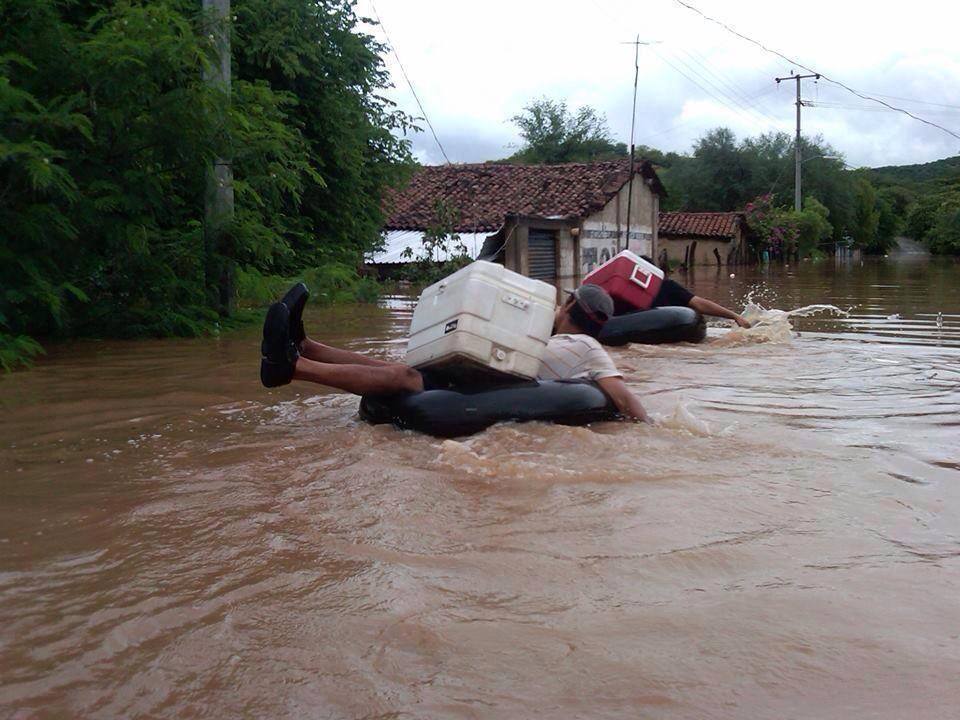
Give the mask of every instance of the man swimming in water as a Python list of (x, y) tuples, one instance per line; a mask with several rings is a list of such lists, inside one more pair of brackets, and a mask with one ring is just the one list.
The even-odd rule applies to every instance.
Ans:
[[(405, 364), (385, 361), (326, 345), (307, 337), (302, 320), (302, 313), (309, 295), (306, 287), (301, 282), (290, 289), (283, 299), (269, 308), (263, 327), (261, 382), (265, 387), (276, 387), (298, 380), (316, 383), (359, 395), (383, 395), (420, 392), (432, 388), (429, 376)], [(624, 416), (646, 421), (647, 415), (638, 398), (630, 391), (610, 357), (595, 338), (604, 324), (613, 314), (613, 301), (604, 289), (588, 284), (570, 293), (568, 299), (556, 309), (552, 336), (547, 344), (538, 377), (545, 380), (584, 378), (597, 382)]]
[[(665, 277), (662, 282), (660, 289), (653, 301), (651, 308), (670, 306), (681, 306), (688, 307), (703, 315), (708, 315), (732, 320), (744, 328), (751, 328), (751, 323), (739, 314), (711, 300), (696, 295), (677, 282)], [(647, 256), (640, 256), (652, 264), (652, 259)]]

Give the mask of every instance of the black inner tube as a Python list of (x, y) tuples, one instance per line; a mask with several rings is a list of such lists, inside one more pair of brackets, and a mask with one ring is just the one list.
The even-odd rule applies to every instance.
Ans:
[(451, 438), (477, 433), (498, 422), (511, 421), (517, 422), (542, 421), (568, 425), (581, 425), (619, 418), (618, 410), (596, 383), (584, 380), (556, 380), (552, 381), (533, 381), (469, 390), (434, 389), (418, 393), (388, 396), (364, 396), (361, 400), (359, 411), (363, 419), (374, 424), (390, 423), (438, 437)]
[(684, 342), (697, 343), (702, 342), (706, 336), (706, 324), (703, 316), (690, 308), (679, 306), (665, 306), (616, 316), (607, 321), (598, 337), (599, 342), (609, 346), (618, 346), (630, 343), (647, 344), (660, 344)]

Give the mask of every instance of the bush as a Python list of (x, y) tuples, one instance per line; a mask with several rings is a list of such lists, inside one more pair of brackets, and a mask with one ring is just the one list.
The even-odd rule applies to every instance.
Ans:
[(926, 237), (931, 252), (942, 254), (960, 254), (960, 195), (945, 200), (935, 213), (933, 226)]
[[(262, 291), (264, 278), (292, 276), (310, 267), (331, 298), (373, 297), (374, 285), (357, 277), (355, 267), (378, 240), (383, 190), (406, 174), (410, 164), (409, 143), (394, 132), (411, 128), (408, 116), (395, 111), (381, 93), (390, 81), (381, 59), (385, 48), (361, 30), (351, 0), (235, 0), (229, 25), (234, 39), (234, 81), (229, 95), (203, 81), (203, 73), (213, 60), (214, 21), (195, 0), (70, 0), (6, 0), (0, 4), (0, 300), (5, 367), (36, 355), (36, 337), (186, 335), (216, 331), (230, 314), (234, 278), (243, 277), (245, 296)], [(216, 240), (204, 234), (204, 199), (210, 170), (216, 158), (232, 159), (236, 213)]]
[(360, 276), (354, 267), (332, 262), (319, 267), (307, 269), (294, 276), (266, 275), (254, 269), (241, 269), (237, 276), (238, 305), (248, 308), (265, 306), (281, 297), (294, 282), (303, 281), (311, 291), (311, 302), (319, 304), (352, 303), (376, 303), (382, 292), (382, 286), (373, 278)]

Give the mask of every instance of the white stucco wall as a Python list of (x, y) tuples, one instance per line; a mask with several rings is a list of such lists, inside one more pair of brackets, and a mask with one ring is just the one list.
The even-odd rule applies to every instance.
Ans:
[(579, 242), (579, 265), (580, 279), (596, 267), (604, 263), (620, 251), (628, 248), (636, 254), (654, 257), (658, 211), (658, 198), (643, 178), (638, 175), (634, 177), (629, 242), (626, 235), (628, 188), (626, 184), (619, 191), (601, 210), (586, 218), (580, 229)]

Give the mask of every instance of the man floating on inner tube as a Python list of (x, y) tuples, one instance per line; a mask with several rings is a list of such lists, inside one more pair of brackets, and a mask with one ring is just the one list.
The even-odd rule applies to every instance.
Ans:
[[(307, 337), (301, 317), (310, 293), (301, 282), (290, 289), (283, 299), (270, 306), (263, 327), (261, 382), (266, 388), (289, 384), (294, 379), (317, 383), (362, 396), (420, 392), (431, 389), (430, 377), (405, 364), (388, 362), (322, 344)], [(596, 339), (605, 322), (613, 315), (614, 304), (607, 292), (596, 285), (585, 285), (570, 293), (568, 299), (556, 310), (552, 337), (547, 344), (538, 377), (542, 380), (588, 379), (596, 382), (624, 416), (643, 421), (649, 420), (641, 402), (628, 388), (612, 360)]]
[[(652, 308), (671, 306), (683, 306), (688, 307), (703, 315), (708, 315), (733, 320), (741, 327), (750, 329), (751, 323), (739, 314), (709, 299), (694, 295), (690, 290), (678, 283), (668, 278), (664, 278), (659, 291), (653, 301)], [(653, 263), (652, 259), (647, 256), (640, 256), (646, 261)]]

